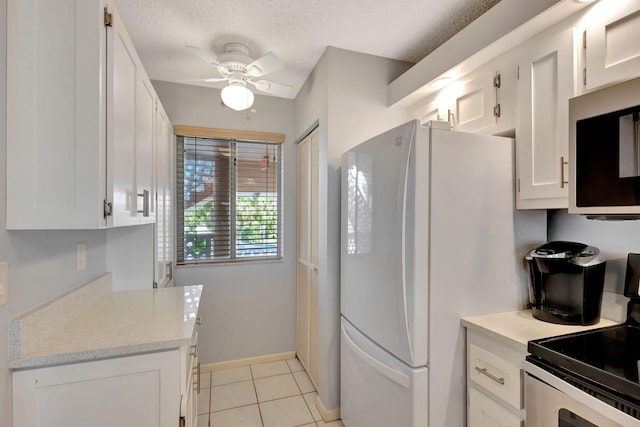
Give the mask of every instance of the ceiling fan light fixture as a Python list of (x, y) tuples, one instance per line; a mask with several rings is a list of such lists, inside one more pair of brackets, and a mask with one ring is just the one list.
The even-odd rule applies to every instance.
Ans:
[(222, 101), (229, 107), (237, 111), (241, 111), (250, 108), (254, 101), (254, 95), (251, 90), (250, 90), (240, 83), (236, 83), (234, 82), (222, 89), (221, 94)]

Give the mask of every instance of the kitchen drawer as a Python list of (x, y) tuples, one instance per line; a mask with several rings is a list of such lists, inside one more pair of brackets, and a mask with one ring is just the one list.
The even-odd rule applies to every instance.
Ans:
[(470, 380), (482, 387), (518, 410), (522, 408), (522, 380), (520, 367), (504, 359), (497, 355), (474, 344), (470, 344), (468, 350), (468, 356), (469, 368), (468, 375)]

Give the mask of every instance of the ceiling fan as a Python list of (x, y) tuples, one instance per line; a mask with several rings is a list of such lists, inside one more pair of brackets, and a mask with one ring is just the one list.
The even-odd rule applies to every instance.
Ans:
[(241, 43), (229, 43), (224, 46), (225, 52), (221, 54), (217, 58), (197, 47), (187, 46), (189, 50), (208, 63), (215, 67), (221, 77), (215, 78), (187, 80), (191, 82), (211, 82), (228, 81), (229, 85), (222, 90), (221, 96), (224, 103), (231, 108), (240, 111), (248, 108), (252, 105), (254, 97), (252, 92), (247, 88), (247, 84), (253, 85), (259, 91), (282, 97), (290, 96), (291, 86), (263, 79), (261, 77), (283, 68), (284, 64), (276, 55), (270, 52), (255, 60), (249, 56), (249, 49)]

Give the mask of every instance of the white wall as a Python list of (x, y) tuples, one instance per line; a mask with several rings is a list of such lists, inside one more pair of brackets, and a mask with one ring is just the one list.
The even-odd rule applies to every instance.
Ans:
[(296, 133), (299, 137), (317, 120), (320, 127), (320, 164), (327, 166), (320, 169), (319, 196), (319, 233), (320, 237), (319, 260), (319, 334), (318, 391), (324, 406), (330, 410), (339, 407), (340, 301), (340, 167), (342, 154), (364, 140), (411, 119), (406, 110), (387, 107), (387, 85), (411, 65), (406, 63), (330, 47), (326, 51), (316, 67), (301, 89), (296, 99)]
[[(0, 426), (11, 426), (12, 409), (11, 388), (11, 373), (8, 369), (7, 333), (9, 321), (37, 306), (44, 303), (93, 279), (106, 271), (106, 244), (105, 231), (6, 231), (5, 227), (6, 173), (5, 175), (6, 153), (6, 0), (0, 0), (0, 166), (0, 256), (0, 262), (8, 262), (8, 303), (0, 307)], [(76, 272), (76, 244), (84, 241), (87, 246), (87, 268), (80, 273)]]
[(199, 355), (203, 364), (296, 350), (296, 197), (297, 155), (293, 132), (294, 114), (294, 101), (257, 95), (253, 106), (257, 113), (237, 112), (221, 106), (219, 90), (158, 81), (154, 81), (153, 85), (173, 125), (184, 125), (283, 133), (287, 136), (284, 147), (284, 261), (280, 262), (227, 265), (177, 267), (174, 276), (176, 285), (204, 284), (204, 288), (200, 308), (200, 313), (203, 323), (199, 333)]

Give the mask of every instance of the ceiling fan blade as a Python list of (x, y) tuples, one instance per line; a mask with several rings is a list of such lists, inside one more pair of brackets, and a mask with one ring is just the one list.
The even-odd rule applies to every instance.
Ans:
[(178, 82), (185, 83), (205, 82), (218, 82), (227, 80), (226, 76), (221, 78), (216, 78), (196, 79), (184, 79), (178, 80)]
[(251, 63), (246, 66), (247, 74), (251, 77), (259, 77), (271, 73), (284, 67), (283, 62), (273, 53), (270, 52), (257, 59)]
[(194, 46), (191, 46), (187, 45), (186, 48), (206, 62), (217, 67), (221, 65), (215, 57), (207, 52), (206, 52), (199, 48)]
[(260, 80), (258, 81), (249, 81), (259, 90), (271, 94), (282, 97), (289, 97), (291, 94), (292, 87), (284, 84), (269, 81), (265, 80)]

